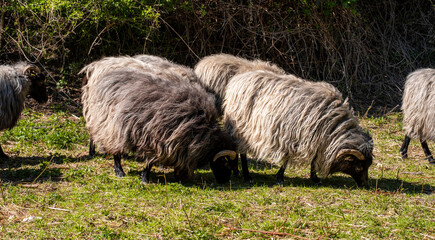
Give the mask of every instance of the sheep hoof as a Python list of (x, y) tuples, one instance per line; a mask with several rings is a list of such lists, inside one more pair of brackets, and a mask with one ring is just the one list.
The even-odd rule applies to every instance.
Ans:
[(429, 160), (428, 158), (429, 164), (434, 165), (435, 165), (435, 160), (433, 158), (429, 158)]
[(141, 183), (145, 184), (149, 184), (149, 182), (145, 177), (141, 177)]
[(244, 177), (244, 181), (250, 184), (253, 184), (254, 183), (253, 179), (249, 176), (248, 177)]
[(401, 151), (402, 159), (408, 159), (408, 154), (406, 153), (402, 153)]
[(276, 185), (280, 186), (284, 186), (284, 181), (282, 180), (277, 180), (275, 184)]
[(127, 175), (121, 170), (116, 170), (115, 168), (115, 175), (119, 177), (124, 177)]

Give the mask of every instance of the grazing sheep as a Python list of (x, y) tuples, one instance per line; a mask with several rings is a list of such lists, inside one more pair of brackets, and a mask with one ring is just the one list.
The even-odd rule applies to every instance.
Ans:
[[(166, 59), (161, 57), (142, 54), (144, 55), (138, 55), (131, 57), (127, 56), (113, 57), (107, 57), (92, 63), (87, 66), (88, 72), (92, 72), (96, 76), (103, 76), (103, 73), (117, 69), (122, 69), (128, 67), (137, 69), (141, 71), (152, 72), (165, 79), (175, 81), (184, 80), (190, 82), (197, 82), (196, 76), (191, 68), (173, 63)], [(95, 148), (94, 141), (91, 134), (89, 148), (89, 154), (92, 158), (95, 154)], [(101, 81), (101, 78), (93, 77), (91, 85)], [(89, 76), (85, 76), (83, 79), (82, 86), (87, 85)]]
[[(251, 60), (253, 61), (227, 54), (216, 54), (205, 57), (197, 63), (194, 69), (199, 81), (207, 90), (215, 95), (216, 99), (216, 106), (221, 114), (223, 113), (222, 102), (225, 96), (225, 90), (231, 78), (235, 75), (250, 71), (263, 70), (281, 74), (285, 74), (285, 71), (274, 64), (260, 60)], [(253, 182), (248, 170), (246, 154), (242, 153), (240, 154), (243, 176), (246, 181)], [(237, 174), (238, 170), (234, 172)]]
[[(28, 94), (40, 103), (47, 102), (48, 98), (44, 81), (45, 77), (35, 65), (23, 62), (19, 62), (13, 65), (0, 65), (0, 130), (9, 129), (15, 126), (18, 119), (24, 107), (24, 102), (27, 95)], [(8, 157), (3, 151), (0, 145), (0, 159), (7, 159)]]
[(408, 75), (405, 85), (402, 105), (402, 109), (404, 116), (403, 120), (405, 132), (405, 137), (400, 152), (404, 158), (408, 158), (407, 151), (411, 138), (420, 140), (424, 153), (430, 164), (435, 164), (435, 161), (427, 145), (427, 140), (435, 141), (435, 69), (426, 68), (415, 71)]
[(265, 159), (275, 164), (283, 164), (277, 175), (278, 184), (283, 183), (285, 169), (287, 165), (297, 166), (311, 164), (311, 179), (315, 182), (319, 182), (316, 172), (322, 177), (338, 172), (343, 172), (351, 175), (358, 184), (368, 185), (368, 169), (372, 162), (373, 141), (369, 134), (362, 130), (354, 116), (347, 100), (343, 100), (340, 92), (330, 84), (323, 82), (317, 82), (305, 81), (292, 75), (285, 75), (264, 71), (252, 71), (234, 76), (228, 84), (223, 105), (225, 126), (236, 141), (241, 152), (251, 152), (260, 159)]
[(152, 165), (158, 163), (167, 166), (173, 166), (176, 178), (182, 180), (191, 176), (196, 168), (209, 163), (217, 182), (221, 183), (229, 180), (236, 155), (234, 151), (236, 147), (229, 135), (221, 130), (216, 120), (218, 116), (214, 104), (214, 97), (206, 92), (198, 83), (191, 83), (182, 79), (177, 74), (170, 76), (177, 79), (168, 79), (150, 71), (142, 71), (135, 67), (116, 68), (111, 71), (101, 71), (95, 64), (91, 64), (82, 69), (88, 79), (87, 84), (82, 87), (83, 114), (88, 128), (92, 137), (99, 143), (106, 152), (114, 155), (115, 171), (117, 176), (126, 176), (121, 166), (121, 155), (132, 151), (140, 158), (144, 159), (147, 165), (142, 174), (142, 181), (146, 183), (149, 179), (149, 172)]

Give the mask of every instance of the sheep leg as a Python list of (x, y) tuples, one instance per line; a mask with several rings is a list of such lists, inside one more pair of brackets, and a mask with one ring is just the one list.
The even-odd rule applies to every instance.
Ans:
[(0, 146), (0, 159), (5, 160), (9, 158), (3, 151), (2, 147), (1, 149), (1, 144)]
[(115, 154), (114, 157), (114, 169), (116, 176), (120, 177), (124, 177), (126, 175), (123, 170), (121, 164), (121, 154)]
[(284, 183), (284, 173), (286, 168), (286, 164), (283, 164), (279, 170), (276, 175), (277, 182), (275, 183), (278, 185), (283, 185)]
[(314, 161), (314, 159), (311, 163), (310, 179), (316, 184), (319, 184), (320, 183), (320, 179), (318, 177), (316, 173)]
[(141, 174), (141, 182), (146, 184), (149, 183), (150, 175), (150, 171), (152, 167), (152, 164), (148, 164), (148, 165), (143, 171)]
[(403, 159), (404, 159), (408, 158), (408, 154), (407, 154), (409, 143), (410, 145), (411, 138), (408, 136), (406, 134), (402, 145), (400, 149), (400, 153), (401, 153)]
[(89, 155), (90, 157), (94, 157), (95, 155), (95, 145), (93, 140), (91, 136), (89, 142)]
[(238, 177), (240, 176), (240, 172), (238, 167), (238, 159), (236, 156), (236, 163), (237, 161), (236, 165), (235, 163), (232, 170), (233, 174), (234, 177)]
[(241, 163), (242, 167), (242, 173), (245, 181), (246, 181), (252, 184), (253, 180), (249, 173), (247, 162), (247, 156), (244, 152), (243, 154), (240, 154)]
[(430, 164), (435, 164), (435, 161), (429, 149), (428, 145), (426, 141), (421, 141), (421, 145), (428, 160)]

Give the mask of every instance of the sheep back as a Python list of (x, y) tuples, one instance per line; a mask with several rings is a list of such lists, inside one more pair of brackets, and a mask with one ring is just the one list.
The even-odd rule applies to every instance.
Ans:
[(284, 74), (286, 71), (271, 63), (259, 60), (255, 60), (251, 61), (243, 58), (227, 54), (216, 54), (205, 57), (198, 62), (194, 68), (194, 71), (202, 85), (210, 92), (215, 94), (217, 106), (220, 110), (224, 97), (225, 91), (229, 81), (234, 75), (243, 73), (248, 71), (263, 70)]
[[(142, 54), (131, 57), (129, 56), (107, 57), (93, 62), (82, 69), (79, 74), (85, 73), (82, 86), (89, 84), (97, 84), (102, 79), (98, 76), (102, 76), (105, 72), (114, 70), (115, 69), (121, 69), (126, 67), (135, 68), (142, 71), (151, 72), (162, 77), (162, 78), (171, 79), (174, 81), (182, 80), (192, 82), (198, 82), (195, 74), (191, 68), (181, 65), (176, 64), (164, 58), (156, 56)], [(94, 76), (91, 83), (89, 80), (91, 72)]]
[(423, 141), (430, 140), (435, 141), (435, 69), (426, 68), (417, 70), (409, 74), (405, 83), (402, 106), (402, 109), (404, 116), (403, 120), (405, 132), (409, 137)]
[(365, 156), (371, 156), (372, 147), (370, 136), (359, 127), (357, 119), (353, 116), (352, 111), (347, 100), (343, 100), (341, 93), (329, 83), (305, 81), (292, 75), (283, 75), (265, 71), (253, 71), (234, 76), (230, 81), (227, 88), (224, 104), (224, 119), (225, 127), (235, 139), (240, 152), (250, 152), (260, 159), (266, 159), (275, 164), (288, 164), (294, 166), (306, 165), (315, 159), (315, 169), (322, 176), (330, 175), (333, 162), (339, 150), (346, 148), (352, 148), (360, 150)]

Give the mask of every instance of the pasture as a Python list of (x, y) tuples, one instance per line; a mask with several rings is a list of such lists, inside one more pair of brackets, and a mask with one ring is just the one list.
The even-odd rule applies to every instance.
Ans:
[[(284, 186), (275, 186), (275, 175), (279, 167), (249, 159), (249, 166), (254, 183), (249, 185), (240, 178), (233, 178), (229, 184), (217, 185), (209, 168), (197, 170), (194, 178), (183, 184), (176, 183), (171, 169), (154, 167), (151, 174), (151, 184), (145, 185), (140, 182), (140, 173), (145, 165), (131, 157), (122, 163), (127, 175), (124, 179), (116, 177), (113, 171), (113, 158), (100, 153), (94, 158), (88, 158), (88, 136), (83, 117), (54, 108), (44, 114), (28, 109), (24, 112), (18, 125), (11, 130), (0, 133), (0, 143), (11, 159), (0, 162), (0, 239), (7, 239), (265, 239), (331, 239), (435, 239), (435, 166), (428, 164), (418, 141), (412, 140), (409, 150), (409, 159), (403, 160), (399, 153), (403, 133), (400, 113), (386, 113), (379, 117), (360, 117), (361, 125), (369, 130), (374, 140), (374, 161), (369, 170), (370, 188), (358, 188), (350, 176), (338, 174), (323, 179), (321, 185), (314, 185), (309, 178), (309, 167), (298, 169), (287, 168)], [(429, 142), (429, 148), (435, 153), (435, 143)]]

